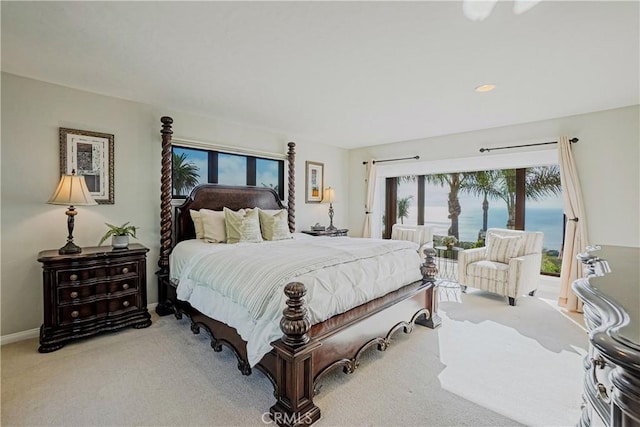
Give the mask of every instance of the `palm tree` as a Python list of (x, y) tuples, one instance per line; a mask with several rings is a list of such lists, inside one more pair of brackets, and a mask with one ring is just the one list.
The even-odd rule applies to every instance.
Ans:
[(409, 214), (409, 201), (414, 198), (412, 197), (414, 196), (406, 196), (408, 197), (401, 198), (397, 200), (397, 215), (400, 220), (401, 224), (403, 224), (403, 220), (404, 218), (408, 218)]
[[(525, 174), (525, 198), (537, 201), (551, 195), (557, 195), (561, 193), (561, 186), (559, 166), (555, 165), (545, 166), (527, 168)], [(515, 217), (516, 181), (515, 177), (516, 173), (516, 169), (506, 169), (498, 171), (501, 176), (496, 187), (499, 197), (507, 204), (508, 214), (507, 228), (511, 229), (515, 229)]]
[(448, 196), (448, 217), (451, 221), (451, 225), (448, 231), (448, 235), (455, 236), (459, 241), (459, 227), (458, 219), (461, 212), (461, 208), (458, 197), (458, 193), (465, 187), (473, 174), (471, 173), (461, 172), (459, 173), (435, 174), (429, 175), (425, 175), (425, 180), (432, 184), (438, 184), (442, 186), (448, 185), (450, 190)]
[(277, 192), (279, 192), (279, 185), (276, 184), (276, 185), (269, 183), (271, 184), (266, 184), (263, 182), (260, 184), (264, 187), (267, 187), (272, 189)]
[(177, 154), (173, 152), (172, 161), (172, 175), (173, 191), (176, 196), (184, 195), (183, 193), (197, 185), (199, 176), (198, 168), (194, 163), (186, 161), (186, 153)]
[(461, 190), (472, 195), (483, 197), (482, 207), (483, 211), (483, 219), (482, 228), (479, 236), (479, 240), (483, 240), (480, 238), (486, 233), (488, 226), (488, 213), (489, 205), (488, 198), (499, 198), (500, 195), (497, 189), (497, 185), (501, 176), (499, 171), (493, 170), (488, 171), (478, 171), (471, 174), (469, 181)]

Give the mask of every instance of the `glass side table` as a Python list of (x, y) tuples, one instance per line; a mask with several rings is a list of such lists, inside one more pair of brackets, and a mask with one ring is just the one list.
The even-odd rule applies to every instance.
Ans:
[(458, 273), (458, 253), (464, 248), (456, 247), (449, 248), (445, 246), (435, 246), (436, 254), (436, 261), (438, 269), (438, 279), (449, 282), (457, 283)]

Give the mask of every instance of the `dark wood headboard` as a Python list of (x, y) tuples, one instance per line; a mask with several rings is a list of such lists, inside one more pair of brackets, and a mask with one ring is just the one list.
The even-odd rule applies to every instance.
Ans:
[[(277, 193), (269, 188), (244, 186), (228, 186), (213, 184), (205, 184), (194, 189), (185, 203), (176, 209), (175, 226), (174, 230), (174, 218), (172, 214), (172, 156), (171, 143), (173, 132), (173, 118), (165, 116), (160, 119), (162, 124), (161, 189), (160, 220), (160, 251), (158, 263), (160, 269), (157, 273), (160, 280), (169, 277), (169, 255), (175, 243), (185, 239), (195, 237), (195, 233), (188, 209), (197, 209), (204, 208), (221, 211), (224, 206), (234, 210), (250, 207), (260, 207), (264, 209), (277, 209), (284, 208)], [(288, 142), (287, 161), (288, 170), (287, 189), (288, 223), (291, 232), (295, 231), (295, 142)], [(160, 301), (165, 296), (159, 295)]]
[(213, 184), (203, 184), (194, 188), (183, 204), (175, 208), (175, 222), (176, 242), (188, 239), (195, 238), (195, 231), (189, 210), (198, 210), (203, 208), (218, 211), (222, 211), (224, 207), (234, 210), (243, 208), (280, 209), (284, 208), (276, 191), (268, 187), (246, 186), (236, 186)]

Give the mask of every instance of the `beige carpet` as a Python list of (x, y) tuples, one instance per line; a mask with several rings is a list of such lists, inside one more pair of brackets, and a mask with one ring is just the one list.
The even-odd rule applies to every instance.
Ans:
[[(314, 399), (323, 412), (318, 426), (390, 425), (405, 426), (565, 426), (574, 425), (579, 417), (582, 380), (582, 359), (586, 352), (586, 334), (579, 324), (562, 313), (548, 300), (538, 296), (519, 298), (517, 307), (510, 307), (504, 299), (477, 291), (462, 295), (456, 288), (443, 288), (441, 294), (442, 327), (436, 330), (418, 327), (409, 336), (400, 332), (387, 352), (370, 351), (359, 369), (352, 376), (337, 372), (323, 380), (322, 392)], [(152, 327), (141, 330), (129, 329), (70, 344), (55, 353), (37, 354), (37, 339), (2, 346), (1, 419), (3, 426), (223, 426), (264, 426), (263, 415), (273, 403), (272, 386), (259, 371), (246, 378), (237, 371), (235, 358), (228, 349), (219, 354), (212, 351), (206, 334), (191, 335), (188, 321), (154, 315)]]

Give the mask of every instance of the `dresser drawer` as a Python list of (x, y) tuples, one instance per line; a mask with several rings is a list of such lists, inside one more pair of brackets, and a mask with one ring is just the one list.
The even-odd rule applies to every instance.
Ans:
[(75, 304), (60, 306), (58, 310), (59, 314), (59, 319), (60, 325), (65, 325), (102, 318), (117, 314), (123, 312), (139, 309), (138, 296), (135, 294), (125, 295), (115, 298), (99, 300), (81, 304)]
[(126, 292), (130, 293), (133, 292), (137, 292), (139, 279), (136, 277), (129, 277), (129, 278), (117, 280), (113, 281), (108, 284), (108, 293), (111, 294), (121, 292)]
[(111, 278), (116, 279), (120, 276), (127, 275), (138, 275), (138, 263), (134, 262), (128, 262), (126, 263), (120, 263), (116, 265), (110, 265), (108, 268), (108, 273)]
[(76, 304), (97, 298), (107, 297), (113, 293), (134, 293), (138, 291), (139, 285), (139, 278), (135, 276), (112, 281), (104, 281), (92, 283), (84, 285), (58, 287), (58, 304)]
[(93, 320), (98, 316), (106, 317), (107, 313), (103, 310), (100, 309), (100, 305), (98, 301), (88, 303), (63, 306), (58, 307), (59, 322), (61, 326), (70, 325), (70, 324)]
[(98, 266), (93, 268), (80, 268), (60, 270), (57, 271), (57, 284), (60, 286), (71, 285), (90, 281), (108, 276), (108, 271), (106, 266)]
[(133, 275), (138, 276), (138, 263), (134, 262), (127, 262), (108, 266), (102, 265), (98, 265), (92, 268), (80, 268), (64, 270), (59, 270), (57, 273), (57, 283), (61, 286), (96, 280), (103, 278), (112, 278), (116, 279), (120, 276)]
[(132, 295), (127, 295), (116, 298), (113, 298), (108, 301), (108, 309), (109, 315), (113, 315), (121, 312), (133, 310), (138, 309), (138, 298), (136, 294), (130, 294)]
[(79, 303), (107, 293), (109, 282), (99, 282), (99, 283), (83, 285), (59, 287), (58, 290), (58, 304), (77, 304)]

